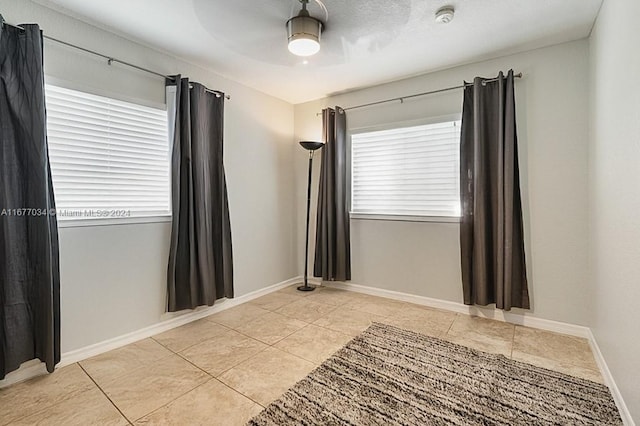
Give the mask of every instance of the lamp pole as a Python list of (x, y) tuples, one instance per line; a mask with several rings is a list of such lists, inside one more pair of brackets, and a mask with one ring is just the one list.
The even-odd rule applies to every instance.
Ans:
[(297, 290), (302, 291), (312, 291), (316, 288), (308, 285), (308, 265), (309, 243), (310, 208), (311, 200), (311, 189), (313, 156), (315, 151), (324, 146), (324, 143), (311, 141), (301, 141), (299, 144), (309, 151), (308, 172), (307, 199), (306, 222), (305, 256), (304, 281), (304, 285), (297, 287)]

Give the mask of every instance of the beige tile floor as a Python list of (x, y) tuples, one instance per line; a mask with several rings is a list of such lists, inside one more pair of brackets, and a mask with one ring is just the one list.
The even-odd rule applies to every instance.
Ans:
[(442, 311), (382, 298), (323, 287), (309, 293), (297, 292), (293, 286), (164, 333), (60, 369), (53, 374), (37, 378), (0, 390), (0, 424), (39, 425), (226, 425), (243, 424), (374, 321), (386, 323), (434, 336), (484, 351), (499, 353), (511, 358), (601, 382), (601, 377), (586, 340), (490, 320)]

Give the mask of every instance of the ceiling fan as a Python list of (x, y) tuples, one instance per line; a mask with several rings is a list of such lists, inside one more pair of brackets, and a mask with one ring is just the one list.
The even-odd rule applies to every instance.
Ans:
[(302, 5), (301, 9), (297, 15), (288, 20), (286, 24), (288, 41), (288, 50), (295, 55), (305, 57), (314, 55), (320, 51), (320, 42), (321, 34), (328, 19), (328, 12), (324, 4), (319, 0), (315, 0), (325, 13), (325, 18), (324, 22), (321, 20), (311, 16), (306, 8), (310, 0), (299, 0)]

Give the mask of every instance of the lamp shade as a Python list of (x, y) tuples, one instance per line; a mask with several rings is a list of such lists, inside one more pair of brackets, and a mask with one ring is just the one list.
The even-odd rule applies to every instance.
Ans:
[(299, 141), (300, 145), (304, 148), (310, 151), (314, 151), (324, 146), (324, 142), (314, 141)]
[(298, 56), (311, 56), (319, 52), (320, 48), (320, 38), (323, 25), (321, 21), (302, 13), (292, 18), (287, 21), (288, 50), (292, 53)]

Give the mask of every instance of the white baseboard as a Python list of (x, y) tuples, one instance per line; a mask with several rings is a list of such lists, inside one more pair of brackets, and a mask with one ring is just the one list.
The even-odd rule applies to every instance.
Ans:
[(633, 420), (620, 391), (615, 382), (602, 353), (592, 332), (589, 329), (589, 343), (596, 362), (600, 370), (606, 385), (608, 386), (612, 394), (614, 400), (618, 408), (623, 421), (624, 425), (629, 426), (635, 426), (635, 422)]
[[(636, 426), (593, 335), (591, 330), (587, 327), (555, 321), (518, 313), (505, 312), (501, 310), (469, 306), (459, 303), (345, 282), (323, 282), (315, 278), (309, 278), (309, 282), (315, 285), (321, 285), (408, 302), (430, 307), (473, 316), (479, 316), (534, 328), (580, 337), (588, 339), (597, 364), (607, 385), (611, 391), (625, 425)], [(199, 308), (188, 313), (164, 314), (164, 320), (151, 326), (120, 336), (63, 354), (58, 368), (63, 367), (169, 330), (244, 303), (301, 281), (302, 277), (299, 276), (232, 299), (223, 299), (211, 307)], [(36, 360), (24, 363), (20, 369), (7, 375), (5, 379), (0, 381), (0, 388), (47, 373), (43, 363)]]
[[(296, 283), (300, 282), (301, 277), (297, 277), (254, 291), (232, 299), (225, 299), (218, 301), (212, 307), (201, 307), (185, 313), (165, 313), (161, 322), (139, 330), (62, 354), (60, 363), (55, 368), (60, 368), (112, 350), (158, 334), (236, 306)], [(47, 373), (44, 364), (38, 360), (33, 360), (23, 364), (19, 369), (7, 375), (4, 380), (0, 380), (0, 389), (12, 384), (27, 380), (36, 376)]]
[[(502, 310), (465, 305), (461, 303), (437, 299), (372, 287), (351, 283), (330, 281), (332, 282), (323, 282), (323, 285), (402, 301), (473, 316), (477, 316), (544, 330), (585, 338), (589, 338), (590, 331), (588, 327), (550, 320), (520, 313), (506, 312)], [(319, 284), (318, 280), (314, 279), (313, 284)]]

